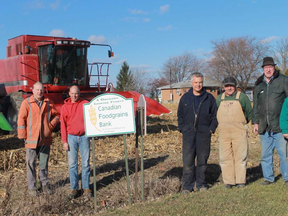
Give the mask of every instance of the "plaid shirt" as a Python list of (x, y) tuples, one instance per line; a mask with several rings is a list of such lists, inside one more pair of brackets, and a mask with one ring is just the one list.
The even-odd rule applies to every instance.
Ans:
[(35, 103), (36, 102), (39, 107), (40, 110), (41, 108), (41, 107), (43, 103), (43, 96), (42, 98), (39, 102), (34, 96)]

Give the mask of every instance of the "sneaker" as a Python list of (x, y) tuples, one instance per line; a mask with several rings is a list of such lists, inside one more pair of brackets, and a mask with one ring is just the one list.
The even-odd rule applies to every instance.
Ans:
[(89, 200), (92, 196), (92, 193), (90, 189), (83, 189), (83, 196), (85, 200)]
[(38, 196), (38, 192), (37, 189), (29, 189), (28, 192), (29, 195), (33, 197), (37, 197)]
[(225, 184), (224, 188), (227, 189), (231, 189), (232, 187), (233, 186), (229, 184)]
[(243, 188), (247, 185), (243, 183), (244, 184), (237, 184), (237, 187), (239, 188)]
[(191, 192), (188, 190), (182, 190), (181, 194), (184, 195), (189, 194)]
[(49, 184), (45, 185), (43, 185), (42, 188), (43, 194), (50, 195), (52, 194), (52, 192)]
[(260, 183), (260, 185), (265, 186), (272, 184), (274, 184), (274, 182), (272, 182), (265, 180), (265, 181)]
[(200, 193), (202, 191), (208, 191), (208, 188), (206, 187), (203, 187), (199, 188)]
[(70, 194), (68, 196), (70, 200), (75, 199), (77, 196), (78, 191), (76, 190), (71, 190)]

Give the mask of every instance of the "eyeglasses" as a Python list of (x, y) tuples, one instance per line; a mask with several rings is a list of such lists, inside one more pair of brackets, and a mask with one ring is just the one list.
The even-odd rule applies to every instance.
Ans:
[(273, 69), (275, 67), (273, 66), (265, 66), (262, 68), (267, 69)]

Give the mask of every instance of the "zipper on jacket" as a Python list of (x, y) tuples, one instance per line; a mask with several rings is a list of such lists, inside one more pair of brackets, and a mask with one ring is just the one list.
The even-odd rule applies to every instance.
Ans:
[(196, 132), (196, 124), (197, 118), (197, 114), (195, 114), (195, 109), (194, 112), (194, 117), (195, 115), (194, 124), (194, 129)]
[(193, 99), (193, 103), (192, 104), (194, 116), (194, 131), (196, 131), (196, 127), (197, 113), (196, 115), (195, 110), (194, 97)]
[(269, 105), (269, 87), (270, 83), (271, 82), (267, 83), (267, 88), (266, 97), (267, 95), (266, 104), (266, 108), (267, 120), (268, 128), (270, 124), (269, 121), (269, 114), (268, 116), (269, 112), (269, 109), (268, 111)]
[(202, 103), (205, 99), (204, 100), (200, 102), (198, 108), (197, 112), (198, 113), (195, 113), (195, 109), (193, 105), (193, 110), (195, 118), (194, 123), (194, 129), (196, 133), (196, 125), (198, 114), (196, 114), (199, 113), (200, 108)]

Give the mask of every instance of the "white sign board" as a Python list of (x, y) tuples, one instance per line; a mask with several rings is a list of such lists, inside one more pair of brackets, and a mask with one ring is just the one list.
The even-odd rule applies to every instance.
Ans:
[(87, 104), (84, 104), (84, 106), (85, 135), (89, 137), (102, 136), (121, 134), (135, 133), (135, 121), (134, 112), (133, 99), (127, 99), (120, 95), (112, 93), (105, 93), (107, 94), (102, 94), (96, 97)]

